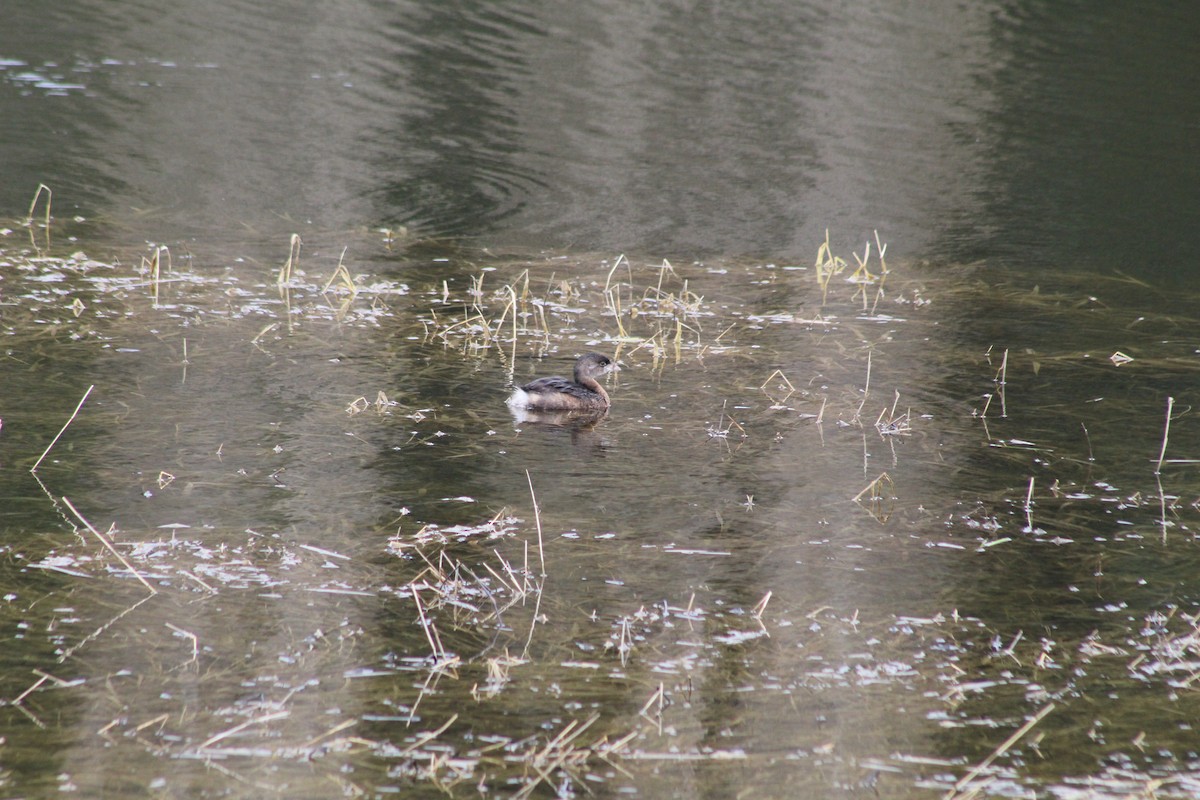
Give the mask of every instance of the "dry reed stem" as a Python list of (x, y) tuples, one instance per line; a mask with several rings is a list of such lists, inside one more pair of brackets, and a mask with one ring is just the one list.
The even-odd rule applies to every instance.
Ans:
[(1162, 543), (1166, 545), (1169, 525), (1166, 516), (1167, 502), (1164, 490), (1161, 481), (1161, 475), (1156, 474), (1155, 477), (1160, 509), (1159, 523), (1162, 531)]
[(76, 417), (88, 397), (94, 388), (94, 384), (88, 387), (75, 409), (60, 430), (30, 469), (30, 473), (35, 473), (42, 462), (68, 427)]
[(661, 296), (662, 289), (661, 289), (665, 273), (669, 271), (673, 275), (678, 277), (669, 261), (664, 258), (659, 269), (658, 283), (655, 291)]
[(894, 485), (892, 480), (887, 472), (883, 472), (872, 481), (852, 499), (855, 502), (861, 502), (864, 496), (869, 494), (869, 501), (877, 502), (883, 499), (882, 490), (886, 487), (890, 487)]
[(604, 292), (606, 297), (609, 296), (609, 292), (613, 276), (618, 268), (624, 263), (630, 275), (630, 283), (633, 280), (631, 264), (625, 255), (621, 253), (615, 261), (612, 267), (607, 274)]
[(751, 614), (761, 622), (762, 617), (773, 594), (773, 592), (769, 590), (752, 610)]
[(190, 660), (183, 665), (194, 663), (198, 660), (199, 645), (198, 647), (198, 637), (193, 633), (183, 629), (167, 621), (164, 625), (181, 636), (190, 640), (192, 645), (192, 656)]
[(1051, 702), (1038, 711), (1035, 715), (1028, 720), (985, 758), (956, 783), (953, 789), (944, 795), (944, 800), (951, 800), (961, 796), (964, 789), (972, 782), (999, 757), (1006, 752), (1056, 708), (1055, 703)]
[(589, 751), (585, 749), (572, 747), (571, 744), (601, 717), (599, 713), (595, 713), (581, 725), (577, 720), (571, 722), (539, 752), (530, 754), (523, 761), (537, 773), (537, 778), (526, 784), (513, 798), (525, 798), (532, 794), (542, 782), (552, 785), (553, 770), (565, 768), (568, 761), (573, 761), (572, 766), (576, 766), (585, 762)]
[[(512, 346), (510, 356), (510, 364), (515, 365), (516, 359), (516, 351), (518, 336), (517, 320), (518, 316), (517, 307), (517, 296), (513, 285), (508, 286), (513, 309), (512, 330)], [(525, 277), (526, 286), (524, 291), (528, 293), (528, 270), (525, 270)], [(496, 334), (499, 335), (499, 328)]]
[(302, 241), (298, 234), (292, 234), (290, 239), (289, 252), (287, 260), (281, 269), (277, 279), (277, 285), (281, 290), (291, 281), (294, 269), (298, 267)]
[(457, 720), (459, 715), (455, 713), (445, 723), (436, 730), (420, 734), (417, 738), (411, 745), (400, 752), (400, 755), (410, 755), (424, 745), (436, 739), (443, 733)]
[(818, 250), (815, 266), (818, 283), (822, 291), (822, 306), (826, 302), (830, 280), (845, 269), (847, 265), (844, 260), (833, 255), (829, 239), (829, 232), (827, 228), (825, 240)]
[[(984, 395), (987, 399), (983, 408), (979, 414), (980, 418), (986, 419), (992, 400), (998, 396), (1001, 404), (1001, 418), (1007, 418), (1006, 405), (1006, 376), (1008, 356), (1008, 348), (1003, 353), (1002, 363), (992, 381), (998, 386), (994, 393), (988, 393)], [(989, 347), (986, 356), (990, 362), (991, 347)]]
[[(740, 432), (742, 440), (748, 438), (748, 434), (743, 426), (737, 422), (727, 412), (728, 400), (724, 400), (723, 404), (721, 416), (716, 426), (710, 426), (705, 430), (709, 438), (727, 439), (731, 430), (736, 426)], [(728, 418), (729, 424), (722, 429), (721, 425)]]
[(1095, 462), (1095, 458), (1089, 433), (1085, 424), (1082, 421), (1080, 424), (1083, 431), (1088, 448), (1089, 453), (1088, 460), (1090, 462)]
[(1002, 363), (997, 378), (998, 389), (1001, 402), (1001, 418), (1007, 418), (1006, 403), (1006, 374), (1009, 351), (1006, 347), (1002, 359)]
[(638, 714), (649, 719), (646, 714), (649, 709), (656, 704), (658, 705), (658, 715), (660, 718), (665, 704), (665, 689), (664, 684), (660, 682), (656, 690), (645, 703)]
[(160, 246), (155, 246), (154, 254), (151, 259), (142, 258), (142, 267), (148, 272), (152, 298), (152, 305), (155, 309), (159, 307), (159, 302), (161, 278), (161, 252), (164, 248)]
[(101, 625), (87, 636), (71, 647), (64, 650), (58, 657), (58, 663), (64, 663), (83, 647), (100, 636), (120, 620), (154, 597), (156, 595), (146, 595)]
[(543, 542), (543, 534), (540, 519), (540, 511), (529, 470), (526, 468), (527, 481), (529, 485), (535, 518), (535, 523), (538, 539), (538, 547), (539, 559), (541, 567), (541, 577), (547, 577), (545, 565)]
[(1167, 399), (1167, 406), (1162, 443), (1157, 465), (1154, 474), (1157, 475), (1161, 474), (1161, 468), (1165, 457), (1165, 453), (1168, 444), (1169, 430), (1174, 401), (1173, 397), (1169, 396)]
[(763, 383), (759, 388), (764, 389), (771, 381), (774, 377), (779, 376), (791, 392), (795, 392), (796, 390), (794, 386), (784, 373), (780, 369), (776, 369)]
[(48, 680), (60, 680), (38, 670), (34, 670), (34, 674), (39, 675), (38, 679), (24, 691), (10, 702), (15, 706), (19, 706), (28, 695), (35, 691)]
[(197, 750), (203, 750), (218, 742), (235, 734), (249, 727), (260, 724), (265, 724), (272, 721), (290, 716), (290, 711), (282, 710), (259, 717), (246, 720), (226, 730), (214, 735), (197, 746)]
[(421, 625), (424, 632), (430, 645), (435, 662), (441, 662), (444, 658), (444, 652), (440, 644), (440, 637), (438, 637), (432, 623), (426, 617), (422, 603), (420, 599), (419, 590), (413, 583), (409, 585), (421, 621)]
[(864, 387), (862, 400), (855, 413), (855, 419), (860, 420), (861, 411), (867, 400), (869, 395), (870, 379), (871, 375), (873, 351), (868, 350), (868, 360), (866, 380)]
[(334, 271), (322, 289), (322, 293), (326, 292), (335, 281), (340, 280), (342, 284), (346, 287), (352, 299), (357, 296), (358, 290), (348, 270), (344, 265), (344, 259), (349, 247), (344, 247), (339, 257), (338, 263)]
[(312, 738), (300, 745), (300, 750), (308, 750), (324, 740), (340, 732), (358, 724), (359, 720), (355, 719), (348, 719), (330, 729)]
[(80, 513), (72, 504), (67, 497), (63, 496), (61, 500), (67, 507), (106, 548), (147, 588), (151, 595), (156, 595), (158, 592), (115, 547), (104, 533), (100, 532), (87, 520)]
[(1034, 533), (1036, 529), (1034, 528), (1032, 517), (1033, 503), (1032, 499), (1034, 490), (1035, 476), (1030, 476), (1026, 499), (1023, 509), (1026, 516), (1026, 524), (1025, 533)]
[(49, 249), (51, 242), (51, 222), (52, 190), (43, 183), (40, 183), (31, 203), (25, 224), (29, 228), (30, 242), (34, 248), (39, 249), (33, 224), (33, 217), (38, 201), (44, 191), (46, 196), (44, 220), (45, 242), (45, 249)]
[(527, 590), (523, 587), (523, 583), (517, 580), (514, 569), (495, 548), (493, 552), (503, 567), (508, 576), (507, 578), (501, 575), (489, 564), (485, 562), (483, 566), (489, 572), (503, 585), (512, 591), (518, 600), (526, 594)]
[(42, 193), (45, 192), (46, 196), (44, 223), (48, 230), (50, 223), (52, 199), (52, 190), (43, 183), (39, 183), (37, 190), (30, 206), (26, 221), (26, 225), (32, 225), (34, 212), (38, 201), (41, 197)]
[[(867, 268), (867, 264), (870, 258), (871, 248), (870, 242), (866, 242), (864, 254), (861, 258), (858, 254), (852, 251), (852, 254), (858, 264), (857, 268), (847, 280), (851, 282), (856, 282), (864, 284), (874, 283), (876, 276), (872, 275)], [(863, 308), (866, 309), (866, 294), (863, 290)]]
[(523, 659), (528, 659), (528, 655), (532, 640), (540, 615), (540, 606), (543, 594), (539, 585), (536, 594), (535, 606), (530, 625), (530, 629), (521, 657)]
[(983, 396), (987, 398), (985, 404), (979, 415), (982, 419), (986, 420), (987, 411), (990, 407), (991, 402), (993, 397), (993, 393), (987, 393)]
[[(170, 714), (163, 713), (141, 723), (134, 728), (135, 732), (140, 733), (145, 730), (157, 725), (160, 730), (156, 733), (161, 733), (162, 729), (170, 719)], [(109, 723), (110, 727), (119, 723), (119, 718)]]

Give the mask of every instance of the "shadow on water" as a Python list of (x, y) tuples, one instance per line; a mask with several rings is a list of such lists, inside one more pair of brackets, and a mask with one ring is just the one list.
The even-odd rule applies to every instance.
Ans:
[[(1196, 533), (1200, 496), (1191, 477), (1200, 437), (1191, 420), (1196, 320), (1179, 313), (1193, 302), (1117, 275), (1028, 281), (958, 266), (954, 279), (871, 244), (849, 258), (822, 249), (820, 263), (674, 262), (580, 255), (497, 254), (346, 233), (339, 244), (312, 243), (283, 283), (276, 268), (159, 258), (159, 272), (137, 252), (107, 260), (11, 245), (2, 252), (4, 545), (3, 768), (13, 792), (324, 795), (341, 792), (562, 794), (635, 790), (648, 796), (870, 794), (1189, 794), (1195, 790)], [(608, 351), (626, 366), (606, 379), (614, 407), (602, 419), (521, 419), (503, 404), (508, 388), (541, 374), (567, 374), (576, 353)], [(87, 400), (32, 477), (30, 468), (91, 386)], [(1168, 396), (1175, 412), (1157, 477)]]

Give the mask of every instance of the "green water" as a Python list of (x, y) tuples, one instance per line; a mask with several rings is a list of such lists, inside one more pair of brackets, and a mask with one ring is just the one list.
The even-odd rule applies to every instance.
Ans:
[[(282, 292), (275, 273), (196, 259), (153, 280), (125, 258), (95, 261), (12, 248), (4, 256), (4, 586), (4, 766), (11, 791), (210, 796), (262, 792), (298, 797), (359, 790), (370, 796), (584, 791), (682, 797), (742, 790), (765, 796), (873, 791), (912, 798), (945, 793), (1036, 713), (1046, 714), (963, 788), (997, 796), (1045, 790), (1121, 795), (1164, 778), (1159, 793), (1187, 792), (1192, 752), (1196, 493), (1186, 458), (1196, 452), (1187, 318), (1168, 314), (1153, 290), (1119, 279), (1036, 286), (964, 268), (934, 270), (889, 254), (888, 275), (871, 259), (872, 282), (822, 281), (811, 263), (665, 263), (597, 256), (508, 256), (386, 244), (380, 235), (343, 235), (352, 292), (334, 282), (341, 248), (318, 243)], [(621, 358), (610, 415), (599, 421), (518, 422), (503, 405), (508, 386), (536, 374), (568, 372), (574, 354), (596, 348)], [(1155, 477), (1168, 395), (1176, 403), (1162, 474)], [(28, 471), (91, 386), (85, 402), (33, 476)]]

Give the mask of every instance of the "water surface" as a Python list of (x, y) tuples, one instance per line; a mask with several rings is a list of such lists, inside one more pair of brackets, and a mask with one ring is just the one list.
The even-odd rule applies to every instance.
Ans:
[[(986, 4), (947, 9), (887, 4), (544, 8), (527, 4), (155, 4), (82, 2), (67, 10), (16, 2), (0, 37), (0, 332), (0, 482), (5, 518), (0, 767), (9, 792), (211, 796), (462, 795), (821, 796), (1113, 796), (1196, 793), (1195, 676), (1196, 382), (1196, 99), (1187, 90), (1192, 12)], [(622, 359), (604, 420), (520, 421), (502, 403), (510, 384), (569, 370), (575, 355), (594, 348)], [(40, 182), (54, 190), (51, 226), (23, 220)], [(814, 267), (825, 232), (846, 268), (831, 276)], [(294, 232), (304, 241), (292, 276), (279, 280)]]
[(159, 241), (236, 237), (247, 228), (286, 238), (298, 224), (325, 230), (402, 223), (426, 235), (452, 234), (531, 246), (686, 256), (744, 255), (805, 260), (828, 227), (843, 251), (880, 229), (903, 252), (951, 264), (986, 259), (1041, 269), (1121, 269), (1181, 280), (1198, 254), (1191, 214), (1198, 171), (1193, 143), (1200, 111), (1185, 77), (1196, 72), (1192, 9), (1102, 9), (1062, 4), (968, 4), (950, 8), (869, 2), (831, 8), (809, 3), (698, 4), (631, 8), (610, 2), (563, 10), (519, 3), (343, 3), (322, 12), (301, 4), (78, 3), (68, 10), (17, 2), (0, 40), (0, 134), (5, 142), (0, 208), (23, 212), (39, 181), (56, 188), (61, 206), (132, 227), (131, 236)]

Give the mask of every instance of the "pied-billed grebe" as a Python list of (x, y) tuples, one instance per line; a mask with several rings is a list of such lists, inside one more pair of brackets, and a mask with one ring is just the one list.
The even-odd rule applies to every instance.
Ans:
[(508, 405), (515, 408), (558, 411), (581, 410), (595, 411), (607, 409), (610, 404), (609, 396), (603, 387), (595, 379), (621, 368), (606, 355), (592, 352), (577, 358), (574, 369), (574, 381), (561, 377), (547, 377), (539, 378), (516, 389), (508, 400)]

